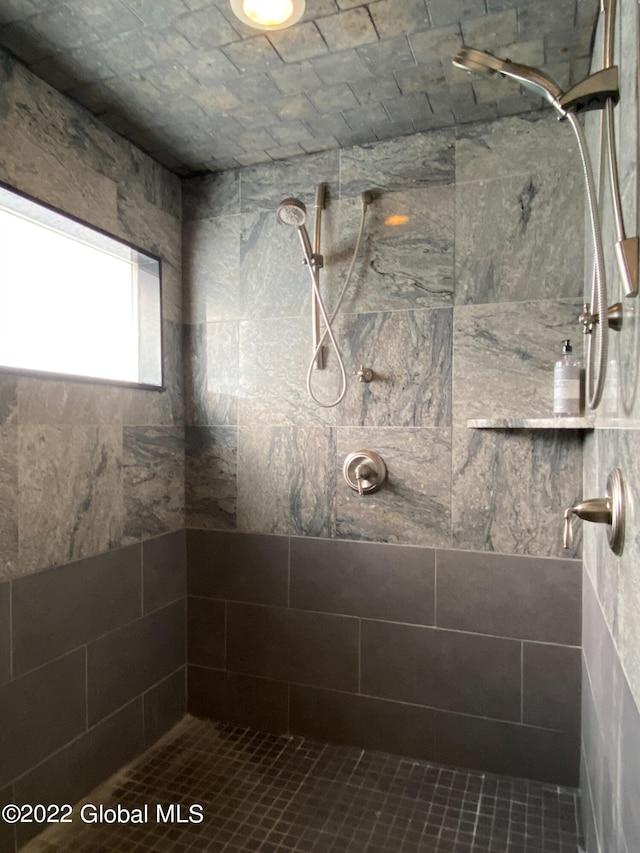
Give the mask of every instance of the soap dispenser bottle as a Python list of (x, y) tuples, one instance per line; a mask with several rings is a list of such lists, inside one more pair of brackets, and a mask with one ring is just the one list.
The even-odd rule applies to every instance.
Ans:
[(581, 360), (574, 356), (570, 342), (567, 338), (563, 343), (562, 357), (555, 363), (554, 372), (554, 416), (561, 417), (578, 417), (583, 414), (584, 406), (584, 372)]

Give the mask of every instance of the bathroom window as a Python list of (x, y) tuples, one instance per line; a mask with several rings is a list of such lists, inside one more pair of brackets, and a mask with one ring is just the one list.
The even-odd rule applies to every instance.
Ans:
[(161, 284), (159, 259), (6, 188), (0, 187), (0, 370), (55, 375), (136, 385), (158, 389), (162, 387)]

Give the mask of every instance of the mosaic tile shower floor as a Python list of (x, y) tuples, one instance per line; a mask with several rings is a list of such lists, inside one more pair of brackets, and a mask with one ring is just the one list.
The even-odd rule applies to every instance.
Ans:
[[(578, 793), (572, 789), (483, 773), (463, 771), (367, 750), (309, 741), (301, 737), (279, 736), (187, 717), (152, 748), (82, 802), (114, 808), (118, 803), (129, 809), (149, 806), (147, 824), (83, 824), (78, 816), (82, 803), (75, 807), (73, 824), (54, 826), (22, 848), (23, 853), (72, 853), (167, 851), (259, 851), (263, 853), (286, 851), (393, 853), (573, 853), (581, 850)], [(182, 804), (181, 818), (187, 819), (190, 805), (202, 805), (203, 822), (165, 825), (157, 822), (157, 805)]]

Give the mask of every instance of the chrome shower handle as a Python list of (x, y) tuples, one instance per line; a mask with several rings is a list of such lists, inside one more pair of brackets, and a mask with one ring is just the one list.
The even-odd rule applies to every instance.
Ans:
[(615, 468), (609, 475), (606, 486), (605, 497), (585, 500), (567, 509), (564, 514), (564, 523), (563, 544), (565, 549), (573, 548), (573, 516), (595, 523), (606, 524), (609, 545), (614, 553), (621, 555), (624, 543), (625, 503), (624, 484), (621, 471)]

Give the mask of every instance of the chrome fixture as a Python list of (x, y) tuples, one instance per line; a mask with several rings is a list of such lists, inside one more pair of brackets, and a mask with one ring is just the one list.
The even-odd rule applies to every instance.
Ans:
[(608, 476), (604, 498), (588, 499), (569, 508), (564, 512), (564, 530), (563, 543), (565, 549), (571, 549), (573, 545), (573, 520), (574, 516), (590, 522), (607, 524), (607, 535), (610, 548), (615, 554), (619, 555), (623, 552), (625, 528), (625, 493), (623, 477), (620, 469), (614, 469)]
[(346, 458), (343, 467), (343, 473), (346, 483), (361, 496), (378, 491), (386, 479), (387, 470), (383, 459), (375, 452), (368, 450), (361, 450), (350, 453)]
[(315, 209), (315, 252), (312, 248), (310, 238), (305, 224), (307, 216), (307, 209), (303, 202), (295, 198), (288, 198), (282, 201), (277, 210), (276, 214), (279, 221), (283, 224), (296, 227), (300, 238), (306, 263), (310, 270), (313, 282), (312, 303), (312, 327), (313, 365), (314, 369), (324, 369), (324, 357), (320, 340), (320, 318), (319, 273), (325, 264), (320, 251), (321, 229), (321, 217), (326, 201), (326, 185), (322, 184), (317, 187)]
[[(618, 70), (613, 64), (613, 43), (616, 6), (616, 0), (601, 0), (601, 10), (605, 26), (603, 69), (591, 75), (564, 93), (555, 81), (539, 69), (496, 57), (485, 51), (464, 46), (456, 55), (452, 64), (467, 71), (509, 77), (548, 101), (557, 111), (560, 118), (570, 123), (577, 140), (585, 179), (590, 225), (594, 249), (593, 289), (591, 303), (586, 306), (581, 318), (587, 338), (587, 400), (590, 409), (596, 409), (601, 402), (606, 374), (608, 347), (608, 328), (619, 330), (619, 322), (614, 318), (613, 324), (607, 300), (604, 256), (596, 184), (583, 130), (575, 114), (582, 111), (599, 109), (606, 118), (601, 127), (601, 160), (606, 136), (610, 176), (617, 234), (616, 255), (625, 296), (635, 296), (638, 291), (638, 255), (639, 243), (637, 238), (626, 239), (622, 220), (619, 183), (615, 147), (613, 109), (619, 98), (618, 81)], [(599, 322), (600, 318), (607, 316), (610, 322)], [(613, 313), (618, 313), (617, 305), (612, 307)]]
[(248, 26), (265, 31), (281, 30), (288, 27), (299, 21), (305, 11), (306, 0), (230, 0), (231, 9), (238, 19)]
[[(296, 227), (301, 241), (305, 262), (309, 269), (312, 283), (312, 356), (307, 374), (307, 391), (314, 402), (321, 407), (330, 408), (339, 404), (346, 394), (347, 380), (343, 359), (334, 334), (332, 327), (351, 280), (363, 235), (367, 209), (374, 199), (373, 191), (362, 192), (362, 208), (360, 226), (351, 262), (339, 298), (331, 316), (329, 318), (320, 290), (320, 271), (324, 266), (324, 260), (320, 251), (321, 245), (321, 235), (322, 213), (326, 206), (327, 194), (327, 185), (323, 183), (317, 187), (314, 209), (315, 211), (314, 245), (313, 249), (306, 226), (307, 210), (303, 202), (295, 198), (287, 198), (282, 201), (276, 211), (277, 219), (283, 224)], [(312, 387), (312, 374), (314, 369), (325, 369), (323, 345), (327, 336), (336, 354), (340, 376), (340, 390), (336, 399), (330, 402), (322, 402), (314, 393)], [(325, 328), (322, 334), (320, 328), (321, 318)]]
[(365, 368), (362, 364), (358, 369), (353, 372), (353, 376), (357, 376), (359, 382), (364, 383), (368, 383), (372, 381), (374, 377), (373, 370), (369, 368)]

